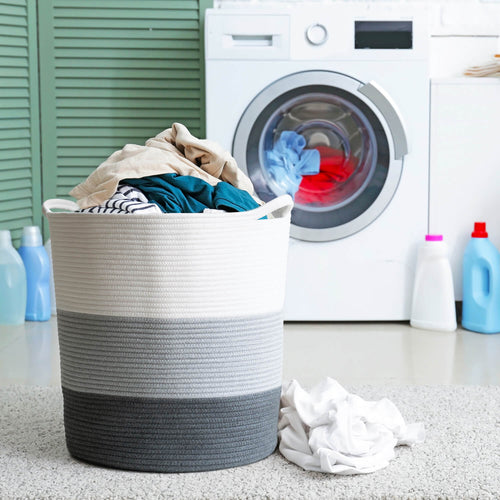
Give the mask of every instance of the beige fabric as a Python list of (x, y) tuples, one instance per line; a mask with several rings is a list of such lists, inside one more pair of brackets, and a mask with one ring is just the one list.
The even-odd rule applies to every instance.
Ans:
[(249, 192), (258, 202), (262, 203), (255, 195), (252, 183), (244, 173), (238, 168), (233, 157), (212, 141), (198, 139), (192, 136), (186, 127), (180, 124), (174, 123), (171, 129), (166, 130), (147, 141), (145, 146), (130, 144), (125, 145), (121, 150), (115, 152), (97, 168), (90, 175), (86, 180), (71, 190), (69, 194), (77, 199), (78, 206), (83, 209), (102, 204), (111, 197), (116, 191), (120, 181), (127, 178), (140, 178), (152, 175), (159, 175), (167, 173), (175, 173), (197, 177), (213, 185), (223, 180), (238, 188)]
[(238, 167), (235, 159), (217, 143), (206, 139), (199, 139), (193, 136), (185, 126), (175, 122), (172, 127), (162, 132), (155, 137), (150, 139), (146, 142), (146, 146), (169, 149), (173, 145), (189, 160), (216, 178), (220, 179), (227, 182), (240, 189), (247, 191), (253, 195), (255, 191), (250, 180)]

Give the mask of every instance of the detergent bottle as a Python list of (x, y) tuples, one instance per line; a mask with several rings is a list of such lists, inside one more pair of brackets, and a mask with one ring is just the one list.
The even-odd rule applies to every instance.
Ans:
[(43, 245), (41, 233), (38, 226), (29, 226), (23, 228), (19, 253), (25, 265), (27, 281), (27, 295), (26, 314), (25, 319), (29, 321), (46, 321), (50, 319), (51, 315), (50, 284), (50, 263), (48, 255)]
[(412, 307), (410, 321), (411, 326), (422, 329), (445, 331), (455, 331), (457, 326), (453, 280), (451, 267), (448, 257), (448, 250), (442, 235), (426, 235), (425, 241), (419, 248), (418, 252), (414, 286), (413, 290)]
[(462, 326), (469, 330), (482, 333), (495, 333), (500, 332), (500, 253), (489, 239), (485, 222), (476, 222), (469, 242), (464, 253), (463, 266), (463, 299)]
[(22, 259), (12, 245), (10, 231), (6, 230), (0, 230), (0, 324), (9, 325), (24, 324), (26, 305), (26, 275), (24, 265)]

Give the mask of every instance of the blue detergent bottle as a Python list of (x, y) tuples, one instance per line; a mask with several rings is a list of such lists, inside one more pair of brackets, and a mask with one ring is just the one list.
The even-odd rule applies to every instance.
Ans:
[(23, 261), (26, 270), (27, 284), (27, 299), (25, 319), (29, 321), (46, 321), (50, 319), (51, 315), (50, 284), (50, 263), (48, 255), (43, 244), (41, 233), (38, 226), (29, 226), (23, 228), (19, 253)]
[(9, 325), (16, 325), (23, 324), (25, 319), (26, 301), (26, 275), (24, 265), (22, 259), (12, 245), (10, 230), (0, 230), (0, 324)]
[(481, 333), (500, 333), (500, 253), (489, 239), (485, 222), (475, 222), (472, 237), (465, 250), (463, 262), (463, 299), (462, 326), (469, 330)]

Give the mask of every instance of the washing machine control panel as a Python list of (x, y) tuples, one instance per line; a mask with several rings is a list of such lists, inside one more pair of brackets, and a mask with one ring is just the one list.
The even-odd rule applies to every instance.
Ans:
[(411, 20), (386, 21), (372, 20), (364, 20), (362, 21), (356, 20), (354, 24), (355, 36), (355, 49), (413, 49), (413, 24)]
[[(394, 61), (417, 60), (428, 60), (428, 21), (427, 10), (423, 4), (418, 9), (414, 2), (309, 2), (290, 2), (290, 9), (263, 6), (268, 2), (255, 2), (264, 5), (238, 9), (231, 8), (207, 9), (205, 34), (208, 41), (205, 55), (209, 60), (288, 61), (328, 61), (337, 60), (364, 61), (368, 60), (377, 61), (390, 59)], [(247, 4), (254, 2), (241, 2)]]
[(314, 23), (309, 25), (306, 31), (306, 38), (309, 43), (313, 45), (323, 45), (328, 39), (328, 31), (326, 27), (322, 24), (318, 23)]

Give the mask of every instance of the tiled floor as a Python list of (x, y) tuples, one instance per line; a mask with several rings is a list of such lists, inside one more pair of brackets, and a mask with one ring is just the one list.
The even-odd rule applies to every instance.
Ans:
[[(328, 375), (346, 386), (366, 383), (381, 384), (461, 384), (500, 385), (500, 334), (484, 335), (461, 330), (454, 333), (432, 332), (412, 328), (406, 323), (285, 323), (283, 379), (288, 380), (294, 378), (304, 385), (311, 385)], [(47, 323), (28, 322), (21, 326), (11, 327), (0, 325), (0, 384), (60, 385), (56, 318)]]

